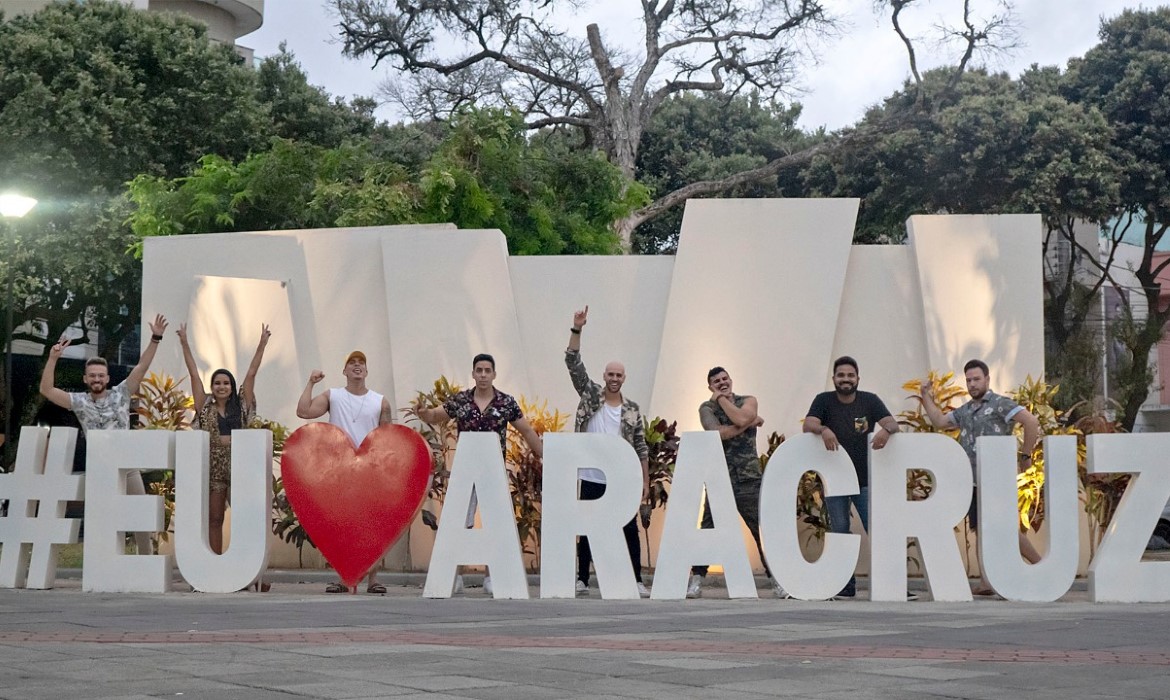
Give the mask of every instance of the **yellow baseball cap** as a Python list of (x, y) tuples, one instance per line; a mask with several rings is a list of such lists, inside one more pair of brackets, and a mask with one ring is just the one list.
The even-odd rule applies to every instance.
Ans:
[(368, 364), (367, 359), (364, 353), (359, 350), (355, 350), (348, 355), (343, 366), (347, 366), (352, 360), (356, 359), (360, 360), (363, 365)]

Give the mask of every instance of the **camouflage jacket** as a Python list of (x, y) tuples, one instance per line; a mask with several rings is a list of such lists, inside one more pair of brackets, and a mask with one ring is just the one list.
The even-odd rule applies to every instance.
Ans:
[[(565, 359), (573, 385), (580, 397), (575, 416), (575, 432), (585, 432), (592, 417), (600, 410), (604, 400), (604, 391), (603, 386), (589, 379), (579, 351), (566, 350)], [(641, 460), (648, 460), (648, 451), (639, 405), (623, 397), (621, 416), (621, 435), (635, 450)]]
[[(728, 470), (734, 485), (762, 479), (762, 473), (759, 456), (756, 450), (756, 439), (757, 429), (753, 427), (730, 439), (723, 440), (723, 447)], [(735, 425), (719, 403), (709, 400), (702, 403), (699, 408), (700, 422), (704, 430), (717, 430), (721, 427)], [(742, 408), (748, 396), (733, 394), (732, 400), (736, 407)]]

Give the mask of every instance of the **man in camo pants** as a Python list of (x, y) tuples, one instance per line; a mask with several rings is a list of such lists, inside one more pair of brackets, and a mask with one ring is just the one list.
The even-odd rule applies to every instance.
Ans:
[[(733, 394), (732, 381), (724, 367), (715, 367), (708, 372), (708, 387), (712, 393), (711, 398), (699, 406), (701, 426), (706, 430), (718, 431), (722, 442), (737, 509), (754, 538), (767, 574), (778, 598), (790, 597), (772, 576), (760, 544), (759, 523), (759, 504), (762, 473), (756, 446), (756, 429), (764, 424), (758, 413), (758, 404), (755, 397)], [(700, 598), (702, 581), (708, 571), (706, 566), (693, 567), (687, 590), (687, 598)], [(714, 527), (710, 509), (703, 505), (702, 529), (710, 529)]]

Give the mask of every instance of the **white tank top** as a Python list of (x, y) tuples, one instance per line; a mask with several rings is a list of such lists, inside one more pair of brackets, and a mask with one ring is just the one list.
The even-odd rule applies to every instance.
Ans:
[(370, 390), (360, 396), (350, 392), (344, 387), (329, 389), (329, 422), (345, 431), (356, 448), (360, 445), (369, 432), (379, 425), (383, 395)]

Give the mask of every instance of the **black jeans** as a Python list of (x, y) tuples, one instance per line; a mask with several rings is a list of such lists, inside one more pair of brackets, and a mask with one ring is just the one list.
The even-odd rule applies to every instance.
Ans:
[[(641, 550), (637, 524), (637, 515), (624, 526), (623, 530), (637, 582), (642, 583), (641, 560)], [(592, 556), (587, 537), (579, 536), (577, 540), (578, 580), (588, 584), (590, 575), (590, 566), (592, 562)], [(580, 484), (580, 500), (595, 500), (601, 497), (605, 492), (606, 488), (605, 484), (582, 480)]]

